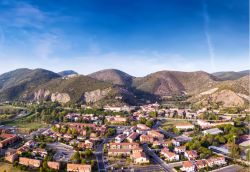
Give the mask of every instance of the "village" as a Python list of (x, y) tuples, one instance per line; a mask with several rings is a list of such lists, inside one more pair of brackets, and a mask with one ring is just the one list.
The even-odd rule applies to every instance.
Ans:
[[(239, 115), (235, 114), (224, 114), (215, 119), (210, 119), (203, 116), (209, 111), (205, 108), (196, 111), (189, 109), (167, 108), (163, 108), (157, 103), (144, 105), (139, 107), (106, 107), (104, 111), (122, 112), (127, 111), (126, 113), (118, 115), (101, 115), (72, 112), (64, 115), (64, 122), (56, 122), (45, 128), (42, 128), (27, 135), (18, 134), (13, 127), (1, 125), (0, 130), (0, 152), (5, 161), (20, 169), (31, 169), (43, 171), (76, 171), (81, 172), (100, 171), (179, 171), (187, 172), (204, 171), (208, 171), (234, 168), (234, 162), (238, 162), (244, 165), (249, 165), (247, 155), (249, 148), (250, 135), (248, 133), (248, 124), (241, 123), (240, 125), (235, 122), (239, 117), (243, 118), (247, 116), (248, 112)], [(218, 110), (208, 110), (216, 114), (220, 114)]]

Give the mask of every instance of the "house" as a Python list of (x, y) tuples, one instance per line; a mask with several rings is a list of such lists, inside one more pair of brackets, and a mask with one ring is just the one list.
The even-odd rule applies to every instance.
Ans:
[(128, 142), (131, 142), (129, 143), (133, 142), (134, 142), (134, 141), (138, 136), (139, 134), (135, 132), (131, 133), (127, 138)]
[(154, 141), (153, 137), (151, 137), (147, 135), (144, 135), (144, 134), (140, 136), (140, 142), (143, 143), (152, 143)]
[(153, 145), (154, 147), (157, 146), (161, 146), (162, 144), (163, 143), (157, 140), (153, 141), (152, 147)]
[(180, 169), (181, 171), (190, 172), (195, 172), (195, 165), (190, 161), (185, 161), (182, 163), (182, 167)]
[(181, 143), (180, 142), (180, 141), (173, 139), (171, 140), (173, 141), (171, 141), (173, 145), (178, 147), (178, 145), (179, 147)]
[(163, 148), (165, 149), (162, 149), (160, 153), (164, 156), (166, 160), (171, 161), (178, 161), (179, 159), (179, 155), (169, 151), (167, 148)]
[(119, 135), (115, 137), (115, 141), (116, 143), (120, 143), (125, 140), (127, 136), (124, 134), (119, 134)]
[(91, 165), (87, 165), (77, 164), (72, 164), (68, 163), (67, 166), (67, 172), (91, 172)]
[(60, 168), (60, 163), (59, 162), (49, 161), (47, 163), (48, 167), (52, 169), (59, 170)]
[(197, 151), (193, 150), (189, 150), (191, 151), (185, 151), (184, 156), (189, 160), (195, 160), (198, 156)]
[(137, 124), (137, 128), (140, 129), (145, 130), (149, 130), (151, 129), (144, 124)]
[(19, 160), (19, 164), (26, 166), (32, 167), (36, 167), (37, 168), (41, 166), (42, 162), (43, 161), (39, 160), (23, 157), (20, 157)]
[(129, 156), (131, 153), (131, 149), (109, 149), (108, 152), (108, 156)]
[(186, 151), (186, 146), (179, 146), (174, 148), (174, 152), (178, 154), (183, 153)]
[(73, 139), (73, 136), (70, 134), (64, 134), (63, 137), (66, 141), (67, 140)]
[(206, 160), (202, 159), (203, 160), (197, 160), (195, 163), (196, 166), (198, 170), (199, 170), (208, 166), (208, 162)]
[(216, 135), (222, 133), (223, 133), (223, 131), (217, 128), (211, 128), (213, 129), (204, 130), (201, 132), (205, 135), (209, 134), (213, 135)]
[(135, 152), (131, 155), (131, 159), (132, 159), (134, 163), (138, 164), (142, 164), (149, 163), (149, 159), (147, 158), (145, 153), (143, 152)]
[(187, 130), (194, 129), (194, 125), (187, 123), (178, 123), (178, 125), (177, 123), (175, 127), (179, 130)]
[(215, 158), (211, 158), (207, 159), (207, 163), (209, 167), (212, 167), (216, 165), (220, 166), (225, 164), (228, 162), (226, 162), (224, 157), (213, 157)]
[(123, 131), (123, 134), (127, 136), (129, 136), (131, 134), (131, 130), (127, 129), (128, 130)]
[(155, 130), (151, 130), (147, 132), (148, 136), (152, 137), (159, 140), (163, 140), (164, 139), (164, 135)]
[[(172, 139), (173, 143), (175, 140), (175, 142), (180, 144), (188, 142), (192, 140), (192, 138), (185, 135), (179, 135), (181, 136), (174, 137), (173, 141)], [(177, 145), (175, 146), (179, 146), (181, 145)]]
[(112, 117), (108, 116), (110, 117), (106, 117), (107, 121), (111, 123), (112, 124), (117, 124), (126, 123), (127, 119), (127, 118), (119, 116), (114, 116), (116, 117), (110, 116)]
[(197, 124), (203, 129), (212, 127), (211, 123), (203, 120), (197, 120)]
[(94, 142), (90, 140), (85, 140), (85, 142), (79, 142), (78, 147), (83, 148), (92, 149), (94, 145)]

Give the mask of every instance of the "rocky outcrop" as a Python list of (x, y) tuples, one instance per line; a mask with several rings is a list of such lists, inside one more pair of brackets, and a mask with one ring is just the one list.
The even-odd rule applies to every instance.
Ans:
[(34, 99), (35, 101), (48, 100), (50, 96), (50, 91), (48, 90), (43, 89), (39, 89), (38, 91), (34, 93)]
[(217, 92), (211, 95), (212, 101), (217, 102), (222, 102), (224, 107), (241, 106), (245, 105), (244, 104), (244, 100), (234, 92), (230, 90), (223, 90), (219, 92)]
[(66, 103), (70, 101), (70, 96), (66, 93), (61, 93), (55, 92), (57, 93), (52, 93), (48, 90), (44, 89), (40, 89), (34, 93), (34, 100), (37, 101), (43, 101), (50, 100), (54, 102), (57, 101), (61, 103)]
[(56, 101), (62, 103), (66, 103), (70, 101), (70, 96), (66, 93), (61, 93), (55, 92), (57, 93), (52, 93), (51, 96), (51, 101), (54, 102)]
[(87, 103), (93, 103), (98, 101), (105, 97), (111, 90), (111, 88), (109, 88), (102, 90), (98, 89), (93, 91), (87, 92), (84, 93), (84, 101)]

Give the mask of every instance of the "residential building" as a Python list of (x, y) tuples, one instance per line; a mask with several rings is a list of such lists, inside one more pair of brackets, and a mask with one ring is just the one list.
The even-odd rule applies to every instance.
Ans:
[(72, 164), (68, 163), (67, 166), (67, 172), (91, 172), (91, 165), (87, 165), (77, 164)]
[(49, 161), (47, 163), (48, 167), (52, 169), (59, 170), (60, 168), (60, 163), (59, 162)]
[(164, 135), (155, 130), (151, 130), (147, 132), (148, 136), (152, 137), (159, 140), (163, 140), (164, 139)]
[(147, 135), (144, 135), (144, 134), (140, 136), (140, 142), (143, 143), (153, 143), (154, 140), (153, 137), (151, 137)]
[(186, 146), (178, 146), (174, 148), (174, 152), (178, 154), (183, 153), (186, 151)]
[(134, 142), (133, 143), (123, 142), (121, 143), (109, 143), (109, 148), (112, 149), (132, 149), (139, 148), (139, 144)]
[(208, 166), (208, 162), (206, 160), (202, 159), (203, 160), (197, 160), (195, 163), (196, 166), (198, 170), (199, 170)]
[(132, 143), (133, 141), (134, 143), (135, 139), (140, 135), (138, 133), (134, 132), (130, 134), (127, 138), (128, 142)]
[(189, 160), (195, 160), (198, 156), (197, 151), (193, 150), (188, 150), (190, 151), (185, 151), (184, 156)]
[(7, 147), (7, 146), (12, 144), (18, 140), (18, 136), (14, 134), (10, 134), (2, 133), (0, 136), (0, 138), (4, 139), (0, 141), (0, 149), (6, 147)]
[(217, 128), (211, 128), (213, 129), (204, 130), (201, 132), (205, 135), (209, 134), (213, 135), (216, 135), (222, 133), (223, 133), (223, 131)]
[(10, 154), (6, 154), (5, 159), (7, 161), (11, 163), (15, 163), (13, 162), (18, 159), (18, 154), (17, 153), (14, 153)]
[(181, 171), (190, 172), (195, 172), (195, 165), (190, 161), (185, 161), (182, 163), (182, 167), (180, 169)]
[(124, 134), (119, 134), (119, 135), (115, 137), (115, 141), (116, 143), (120, 143), (124, 141), (125, 140), (127, 136)]
[(42, 162), (41, 160), (34, 159), (23, 157), (19, 157), (19, 164), (26, 166), (32, 167), (35, 168), (33, 167), (37, 168), (41, 166)]
[(178, 125), (177, 123), (175, 127), (179, 130), (187, 130), (194, 129), (194, 125), (187, 123), (179, 123)]
[(179, 159), (179, 155), (169, 151), (167, 148), (163, 148), (165, 149), (162, 149), (160, 153), (164, 156), (166, 160), (171, 161), (178, 161)]
[(147, 158), (145, 153), (143, 152), (135, 152), (131, 155), (131, 159), (132, 159), (134, 163), (138, 164), (142, 164), (149, 163), (149, 159)]
[(131, 149), (109, 149), (108, 152), (108, 156), (129, 156), (131, 153)]

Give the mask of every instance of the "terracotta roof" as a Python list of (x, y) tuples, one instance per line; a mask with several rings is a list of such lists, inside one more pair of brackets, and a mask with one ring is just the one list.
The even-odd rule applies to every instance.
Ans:
[(146, 156), (144, 152), (134, 152), (132, 155), (132, 157), (136, 159), (141, 158), (146, 158)]
[(188, 168), (193, 167), (193, 165), (191, 161), (184, 161), (182, 165), (184, 166), (182, 167)]

